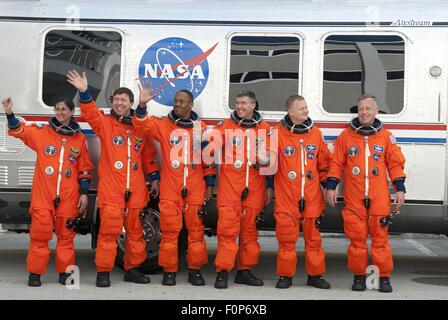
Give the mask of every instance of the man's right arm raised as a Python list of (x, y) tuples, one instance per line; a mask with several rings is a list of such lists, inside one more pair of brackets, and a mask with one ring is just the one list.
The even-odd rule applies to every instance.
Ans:
[(151, 83), (145, 85), (147, 86), (138, 85), (139, 89), (139, 103), (137, 108), (135, 111), (135, 116), (132, 120), (133, 125), (137, 130), (144, 131), (152, 139), (160, 141), (159, 132), (156, 128), (153, 118), (148, 116), (147, 109), (147, 103), (155, 97), (155, 93), (151, 93)]
[(88, 86), (87, 77), (84, 71), (81, 76), (76, 70), (72, 70), (67, 73), (67, 81), (75, 87), (79, 92), (80, 107), (81, 111), (81, 115), (89, 124), (98, 136), (101, 136), (103, 127), (102, 122), (104, 115), (101, 111), (97, 109), (96, 104), (88, 90)]

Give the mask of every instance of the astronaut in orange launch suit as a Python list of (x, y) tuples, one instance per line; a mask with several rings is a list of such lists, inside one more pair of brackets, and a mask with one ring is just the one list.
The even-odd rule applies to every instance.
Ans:
[(110, 272), (113, 268), (117, 250), (117, 238), (122, 232), (124, 225), (126, 232), (126, 250), (124, 258), (124, 281), (144, 284), (150, 282), (149, 278), (141, 273), (138, 267), (146, 258), (146, 243), (143, 237), (143, 230), (140, 220), (140, 213), (147, 204), (149, 199), (145, 176), (147, 174), (153, 189), (158, 189), (158, 165), (155, 160), (156, 150), (154, 145), (148, 136), (137, 132), (132, 123), (133, 110), (131, 108), (134, 98), (132, 91), (127, 88), (119, 88), (114, 91), (111, 111), (108, 116), (102, 110), (97, 108), (88, 89), (87, 79), (84, 73), (80, 75), (75, 71), (70, 71), (67, 75), (69, 83), (79, 90), (81, 115), (90, 125), (102, 143), (98, 171), (98, 206), (100, 210), (100, 224), (95, 261), (97, 272), (96, 287), (110, 287)]
[(140, 100), (133, 123), (138, 128), (160, 143), (162, 160), (159, 207), (160, 211), (160, 223), (162, 234), (162, 240), (159, 247), (159, 253), (158, 264), (164, 268), (163, 285), (172, 286), (176, 284), (176, 278), (178, 267), (178, 237), (183, 225), (182, 220), (184, 219), (188, 235), (187, 262), (189, 270), (188, 280), (192, 285), (199, 286), (206, 285), (200, 271), (201, 267), (206, 264), (208, 260), (206, 244), (204, 237), (204, 226), (200, 214), (204, 201), (208, 201), (212, 195), (216, 172), (214, 166), (203, 164), (201, 152), (208, 142), (202, 140), (206, 125), (193, 110), (193, 94), (187, 90), (179, 90), (175, 95), (173, 103), (173, 109), (166, 117), (160, 118), (147, 115), (146, 105), (155, 95), (151, 90), (150, 83), (144, 86), (139, 85), (140, 91)]
[(389, 187), (387, 175), (388, 173), (396, 191), (394, 202), (397, 211), (404, 202), (406, 188), (404, 184), (406, 176), (404, 172), (405, 159), (393, 135), (388, 130), (384, 129), (382, 122), (375, 117), (379, 112), (375, 96), (369, 95), (363, 95), (358, 100), (358, 116), (350, 121), (349, 127), (342, 132), (334, 143), (335, 147), (327, 178), (327, 187), (326, 198), (332, 207), (336, 201), (336, 194), (335, 190), (339, 181), (344, 175), (344, 207), (342, 211), (345, 232), (350, 241), (348, 252), (348, 267), (354, 274), (353, 291), (366, 291), (366, 269), (368, 265), (368, 248), (366, 242), (369, 233), (372, 241), (371, 251), (372, 263), (379, 268), (380, 276), (380, 292), (392, 292), (389, 276), (393, 268), (392, 254), (388, 239), (388, 222), (391, 208)]
[(292, 285), (292, 278), (296, 271), (297, 258), (296, 245), (299, 235), (299, 222), (301, 222), (305, 243), (305, 259), (308, 276), (307, 284), (322, 289), (330, 289), (330, 284), (321, 277), (325, 272), (325, 255), (319, 230), (320, 218), (325, 208), (324, 195), (320, 184), (325, 185), (331, 155), (323, 139), (321, 131), (315, 125), (309, 116), (308, 107), (304, 97), (297, 95), (292, 95), (286, 101), (287, 114), (276, 128), (278, 129), (278, 170), (274, 177), (275, 195), (275, 204), (274, 215), (276, 222), (276, 233), (279, 244), (277, 260), (277, 273), (279, 277), (276, 287), (281, 289), (288, 288)]
[[(229, 119), (224, 120), (222, 124), (218, 124), (217, 129), (221, 137), (221, 147), (223, 151), (223, 157), (221, 166), (217, 193), (218, 219), (217, 233), (218, 239), (218, 245), (216, 258), (214, 262), (217, 274), (214, 288), (223, 289), (228, 287), (228, 274), (233, 268), (236, 261), (237, 267), (235, 283), (257, 286), (263, 286), (263, 280), (254, 275), (251, 270), (259, 261), (260, 246), (258, 242), (258, 233), (256, 220), (265, 204), (269, 203), (273, 193), (271, 186), (267, 186), (266, 176), (261, 174), (261, 170), (270, 165), (270, 159), (271, 155), (269, 149), (271, 129), (268, 123), (264, 122), (256, 108), (257, 103), (255, 94), (250, 91), (241, 91), (236, 98), (235, 110)], [(236, 242), (238, 236), (240, 243)]]
[(29, 273), (28, 286), (41, 286), (40, 276), (46, 272), (50, 256), (48, 243), (52, 238), (54, 229), (57, 236), (56, 255), (56, 268), (59, 274), (59, 282), (65, 286), (68, 275), (67, 267), (75, 264), (75, 252), (73, 240), (76, 234), (73, 230), (66, 227), (67, 221), (84, 212), (88, 203), (88, 191), (92, 174), (93, 166), (88, 154), (85, 137), (81, 132), (79, 124), (73, 119), (74, 107), (72, 101), (62, 100), (57, 101), (55, 105), (55, 117), (51, 118), (48, 124), (38, 124), (26, 125), (15, 117), (12, 111), (12, 98), (7, 98), (2, 101), (8, 119), (9, 135), (20, 139), (29, 147), (36, 152), (37, 157), (33, 179), (33, 185), (31, 193), (31, 203), (29, 211), (31, 216), (30, 237), (30, 244), (27, 259), (27, 268)]

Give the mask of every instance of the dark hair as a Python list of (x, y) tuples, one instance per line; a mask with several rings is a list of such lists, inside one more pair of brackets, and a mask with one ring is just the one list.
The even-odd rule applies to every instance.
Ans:
[(304, 101), (305, 99), (303, 96), (299, 95), (290, 95), (286, 100), (285, 104), (286, 110), (289, 110), (292, 106), (294, 102), (294, 101), (298, 100), (299, 101)]
[(244, 90), (244, 91), (239, 92), (236, 97), (246, 97), (250, 98), (253, 102), (257, 104), (257, 101), (256, 96), (254, 92), (248, 90)]
[(134, 103), (134, 95), (132, 91), (128, 88), (124, 87), (120, 87), (113, 92), (113, 96), (111, 97), (115, 97), (115, 95), (123, 94), (127, 94), (131, 103)]
[(179, 93), (184, 93), (188, 95), (190, 99), (190, 102), (193, 102), (194, 98), (192, 93), (188, 90), (187, 89), (184, 89), (177, 91), (175, 95), (177, 95)]
[(63, 103), (68, 107), (70, 111), (73, 111), (75, 108), (73, 101), (65, 98), (58, 98), (60, 99), (56, 99), (54, 106), (56, 107), (57, 104), (62, 102)]

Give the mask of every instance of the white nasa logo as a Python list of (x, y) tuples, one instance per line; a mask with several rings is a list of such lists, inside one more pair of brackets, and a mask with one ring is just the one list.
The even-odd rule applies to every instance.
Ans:
[(54, 172), (54, 168), (50, 166), (47, 166), (45, 169), (45, 173), (48, 175), (52, 175)]
[(120, 161), (116, 161), (114, 165), (116, 169), (120, 170), (121, 169), (123, 168), (123, 162)]
[(288, 171), (288, 177), (291, 181), (292, 180), (296, 179), (297, 175), (298, 174), (294, 171), (290, 171), (289, 173)]
[(242, 167), (243, 163), (242, 161), (238, 160), (237, 159), (234, 163), (234, 167), (238, 169)]

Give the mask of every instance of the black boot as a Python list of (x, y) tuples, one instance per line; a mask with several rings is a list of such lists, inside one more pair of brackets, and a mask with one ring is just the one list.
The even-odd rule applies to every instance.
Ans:
[(352, 291), (365, 291), (366, 289), (366, 276), (364, 275), (355, 275), (354, 277), (354, 281), (352, 287)]
[(228, 272), (225, 270), (218, 272), (216, 277), (215, 284), (215, 288), (220, 289), (224, 289), (228, 287)]
[(96, 286), (99, 287), (110, 287), (110, 273), (108, 272), (99, 272), (97, 273)]
[[(68, 273), (65, 273), (65, 272), (63, 273), (59, 273), (59, 278), (58, 282), (63, 285), (66, 285), (67, 278), (72, 274)], [(74, 279), (71, 279), (70, 284), (74, 284)]]
[(322, 279), (324, 278), (320, 275), (316, 276), (308, 276), (307, 283), (308, 286), (312, 286), (316, 288), (323, 289), (330, 289), (331, 286), (326, 280)]
[(254, 286), (263, 286), (264, 284), (263, 280), (259, 278), (252, 274), (252, 273), (249, 269), (246, 269), (242, 270), (238, 270), (235, 279), (235, 283), (242, 284), (244, 284)]
[(164, 272), (162, 284), (166, 286), (172, 286), (176, 285), (176, 272)]
[(292, 286), (292, 277), (281, 276), (278, 280), (277, 285), (276, 283), (276, 288), (283, 289), (284, 289), (288, 288)]
[(205, 285), (205, 281), (201, 274), (200, 270), (196, 270), (190, 269), (189, 272), (188, 278), (188, 282), (195, 286), (203, 286)]
[(28, 286), (33, 287), (37, 287), (41, 286), (41, 284), (40, 275), (38, 274), (30, 273), (29, 275), (28, 282)]
[(392, 286), (391, 286), (389, 277), (380, 277), (380, 286), (379, 290), (380, 292), (389, 293), (393, 291)]
[(124, 275), (124, 281), (129, 282), (131, 282), (139, 284), (145, 284), (150, 283), (150, 278), (146, 276), (137, 268), (132, 268), (134, 269), (127, 270)]

